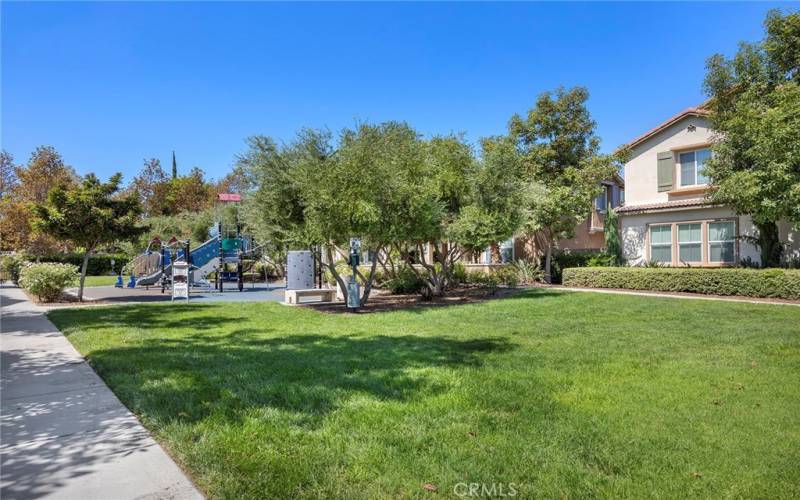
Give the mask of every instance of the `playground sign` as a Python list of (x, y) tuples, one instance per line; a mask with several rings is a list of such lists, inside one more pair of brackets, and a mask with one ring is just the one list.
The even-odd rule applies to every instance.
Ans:
[(189, 298), (189, 264), (183, 261), (175, 261), (172, 266), (172, 301), (176, 298), (185, 298), (188, 302)]

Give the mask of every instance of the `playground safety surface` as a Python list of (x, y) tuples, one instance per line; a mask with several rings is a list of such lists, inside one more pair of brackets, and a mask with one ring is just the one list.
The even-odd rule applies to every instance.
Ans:
[[(242, 292), (238, 291), (236, 283), (225, 283), (223, 292), (217, 292), (205, 290), (191, 290), (190, 301), (214, 302), (225, 301), (269, 301), (282, 302), (284, 298), (285, 285), (281, 283), (268, 286), (261, 284), (245, 284)], [(112, 286), (85, 287), (84, 296), (85, 300), (107, 303), (146, 302), (157, 302), (170, 301), (171, 297), (169, 288), (162, 293), (161, 287), (139, 288), (117, 288)], [(186, 299), (174, 299), (179, 302)]]

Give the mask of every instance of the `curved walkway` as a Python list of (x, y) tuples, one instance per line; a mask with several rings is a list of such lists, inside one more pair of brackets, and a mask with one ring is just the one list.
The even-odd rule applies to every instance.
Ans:
[(2, 385), (0, 396), (0, 496), (4, 499), (60, 498), (65, 499), (193, 499), (202, 497), (181, 470), (141, 425), (132, 413), (122, 404), (67, 340), (45, 316), (43, 309), (31, 303), (20, 289), (3, 286), (0, 290), (0, 366)]

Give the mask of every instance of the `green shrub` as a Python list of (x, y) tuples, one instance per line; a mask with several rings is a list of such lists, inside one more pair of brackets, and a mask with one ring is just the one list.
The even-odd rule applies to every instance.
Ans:
[(489, 271), (476, 270), (469, 273), (467, 283), (475, 285), (490, 288), (496, 288), (500, 284), (500, 280), (496, 273)]
[(525, 284), (531, 284), (543, 281), (544, 273), (542, 269), (531, 262), (524, 260), (516, 260), (511, 265), (516, 273), (519, 282)]
[(454, 285), (458, 285), (463, 284), (467, 282), (468, 278), (466, 267), (462, 262), (456, 262), (452, 268), (451, 273), (451, 283)]
[[(576, 267), (602, 267), (615, 265), (615, 257), (605, 253), (597, 251), (565, 251), (556, 253), (552, 256), (551, 263), (551, 278), (553, 283), (561, 283), (562, 279), (562, 273), (564, 269)], [(541, 265), (543, 270), (545, 267), (544, 258), (542, 258)]]
[(11, 254), (3, 256), (0, 260), (0, 280), (11, 280), (15, 285), (19, 285), (20, 273), (21, 269), (28, 263), (24, 258), (24, 257), (18, 254)]
[[(116, 274), (131, 260), (126, 254), (97, 254), (91, 256), (87, 265), (87, 275), (95, 276), (111, 274), (111, 260), (115, 260), (114, 267), (114, 273)], [(75, 253), (58, 254), (35, 256), (31, 255), (27, 256), (28, 261), (45, 262), (53, 262), (70, 264), (81, 267), (83, 262), (83, 254)]]
[(51, 302), (57, 300), (68, 286), (76, 284), (80, 276), (77, 267), (71, 264), (53, 263), (39, 263), (37, 264), (30, 264), (22, 268), (19, 282), (20, 286), (29, 292), (37, 296), (40, 301), (47, 302)]
[(513, 266), (509, 265), (505, 265), (497, 269), (492, 273), (497, 279), (499, 283), (511, 287), (516, 287), (519, 283), (519, 278), (516, 270)]
[(393, 294), (414, 294), (422, 292), (426, 286), (423, 280), (419, 278), (413, 270), (407, 266), (403, 266), (397, 270), (396, 277), (385, 281), (384, 286), (386, 288)]
[(659, 268), (609, 267), (607, 268), (572, 268), (564, 270), (564, 284), (570, 286), (677, 292), (691, 292), (704, 294), (748, 296), (753, 297), (771, 297), (796, 300), (800, 299), (800, 270), (776, 269), (759, 270), (755, 269), (726, 268), (722, 269), (687, 268)]

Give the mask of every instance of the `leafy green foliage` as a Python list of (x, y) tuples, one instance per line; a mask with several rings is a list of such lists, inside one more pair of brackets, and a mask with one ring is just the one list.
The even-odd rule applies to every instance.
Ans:
[(619, 265), (623, 263), (622, 251), (619, 234), (619, 217), (615, 210), (608, 206), (604, 223), (604, 230), (605, 252), (609, 255), (613, 257), (613, 265)]
[(58, 186), (49, 192), (47, 203), (34, 205), (35, 220), (33, 225), (37, 230), (47, 233), (60, 240), (67, 241), (85, 250), (78, 296), (82, 301), (84, 279), (87, 273), (89, 257), (100, 245), (134, 239), (147, 230), (138, 224), (141, 208), (139, 200), (135, 193), (118, 194), (122, 174), (114, 174), (107, 183), (103, 183), (93, 174), (88, 174), (79, 186)]
[(22, 267), (20, 273), (19, 284), (22, 288), (35, 295), (41, 302), (50, 302), (58, 300), (61, 296), (66, 288), (75, 284), (79, 279), (78, 267), (70, 264), (56, 263), (32, 263)]
[(519, 282), (523, 284), (531, 284), (544, 281), (544, 272), (539, 266), (532, 262), (520, 259), (513, 262), (511, 264), (517, 275)]
[(30, 262), (22, 255), (18, 254), (10, 254), (8, 255), (4, 255), (0, 257), (0, 273), (2, 276), (1, 280), (10, 280), (15, 284), (19, 285), (20, 273), (22, 268)]
[(771, 297), (796, 300), (800, 299), (800, 270), (769, 269), (763, 270), (731, 268), (719, 269), (687, 268), (644, 268), (622, 267), (620, 268), (572, 268), (563, 270), (563, 281), (565, 285), (573, 286), (678, 292), (689, 292), (718, 295), (735, 295), (755, 297)]
[(561, 283), (562, 279), (562, 273), (564, 269), (575, 267), (599, 267), (612, 266), (616, 265), (614, 256), (604, 252), (590, 251), (565, 251), (554, 254), (551, 264), (551, 274), (552, 282), (557, 283)]
[[(116, 274), (128, 263), (130, 259), (127, 254), (121, 253), (115, 254), (94, 254), (90, 256), (87, 265), (86, 276), (96, 276), (109, 274), (112, 269), (111, 261), (114, 260), (114, 264), (113, 268)], [(80, 267), (83, 262), (84, 255), (76, 253), (65, 253), (61, 254), (47, 254), (38, 256), (28, 255), (24, 255), (25, 259), (29, 261), (48, 262), (62, 263), (71, 264)]]
[(599, 139), (595, 134), (595, 125), (586, 106), (589, 95), (585, 88), (578, 87), (568, 90), (560, 88), (553, 93), (547, 92), (540, 95), (535, 105), (524, 118), (518, 115), (511, 118), (510, 135), (517, 145), (525, 171), (523, 179), (526, 187), (523, 205), (525, 209), (523, 232), (534, 239), (545, 253), (545, 266), (546, 280), (551, 282), (550, 260), (553, 247), (558, 239), (572, 237), (577, 224), (588, 217), (592, 204), (592, 200), (601, 190), (600, 182), (612, 176), (616, 170), (613, 157), (599, 154)]
[(404, 265), (398, 269), (396, 277), (386, 280), (383, 286), (393, 294), (415, 294), (420, 293), (425, 286), (425, 282), (415, 273), (409, 267)]
[(800, 225), (800, 43), (800, 13), (795, 12), (783, 16), (777, 11), (771, 11), (765, 20), (766, 38), (760, 43), (742, 43), (737, 53), (730, 60), (718, 54), (708, 59), (704, 88), (710, 98), (711, 122), (718, 139), (712, 147), (713, 155), (705, 169), (714, 187), (710, 195), (714, 202), (731, 206), (739, 213), (751, 215), (759, 231), (758, 244), (761, 250), (762, 267), (779, 266), (783, 249), (778, 240), (777, 221), (785, 218)]

